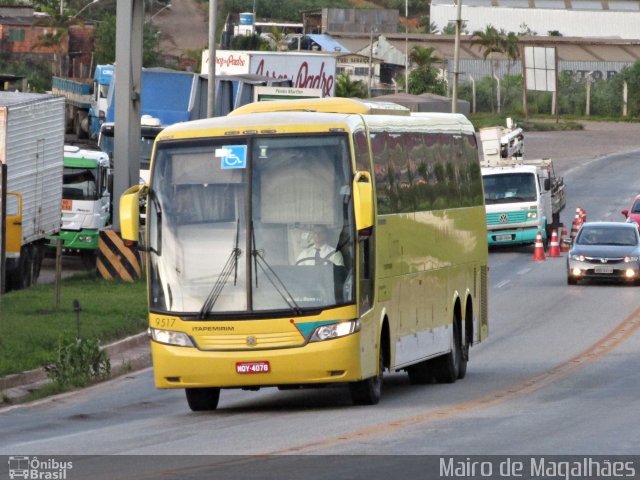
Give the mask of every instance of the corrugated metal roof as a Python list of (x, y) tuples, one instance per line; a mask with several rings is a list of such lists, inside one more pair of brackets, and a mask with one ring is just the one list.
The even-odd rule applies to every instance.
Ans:
[(323, 51), (332, 52), (337, 52), (348, 53), (351, 51), (329, 35), (319, 34), (308, 34), (306, 36), (319, 45)]
[[(625, 62), (632, 63), (640, 59), (640, 40), (573, 37), (521, 36), (520, 45), (556, 47), (560, 61), (590, 61)], [(405, 40), (409, 50), (415, 45), (434, 48), (436, 56), (445, 59), (454, 59), (454, 35), (446, 35), (408, 34), (386, 34), (384, 38), (400, 52), (405, 53)], [(370, 40), (369, 35), (356, 33), (344, 34), (331, 32), (333, 37), (352, 51), (358, 52), (368, 48)], [(480, 47), (471, 45), (471, 36), (464, 34), (461, 38), (460, 59), (483, 59), (483, 54)], [(498, 56), (500, 60), (505, 56)]]

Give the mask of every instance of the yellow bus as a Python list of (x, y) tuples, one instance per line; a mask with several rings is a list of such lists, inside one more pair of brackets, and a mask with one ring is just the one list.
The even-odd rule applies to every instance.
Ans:
[(221, 389), (302, 388), (340, 383), (348, 385), (354, 404), (377, 404), (380, 398), (383, 372), (407, 371), (410, 383), (453, 382), (465, 375), (470, 346), (483, 340), (488, 334), (487, 293), (487, 239), (483, 190), (475, 133), (467, 118), (458, 114), (415, 114), (397, 105), (346, 99), (327, 98), (253, 103), (240, 108), (225, 117), (176, 124), (164, 130), (155, 141), (149, 186), (134, 186), (122, 195), (120, 207), (122, 237), (138, 242), (138, 196), (146, 190), (147, 206), (144, 242), (148, 279), (149, 329), (156, 387), (185, 389), (189, 407), (194, 411), (216, 409)]

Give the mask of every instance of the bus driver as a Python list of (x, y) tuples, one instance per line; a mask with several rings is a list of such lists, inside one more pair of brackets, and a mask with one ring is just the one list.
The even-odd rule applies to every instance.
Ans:
[(331, 263), (338, 266), (344, 266), (342, 254), (327, 244), (329, 233), (326, 225), (315, 225), (312, 231), (313, 244), (301, 251), (297, 258), (296, 265), (327, 265)]

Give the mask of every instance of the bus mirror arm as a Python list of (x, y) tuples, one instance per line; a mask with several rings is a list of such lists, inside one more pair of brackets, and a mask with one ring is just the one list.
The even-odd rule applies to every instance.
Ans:
[(373, 216), (372, 185), (370, 173), (366, 172), (360, 171), (355, 174), (353, 182), (354, 206), (355, 211), (356, 229), (359, 231), (373, 226), (374, 221)]

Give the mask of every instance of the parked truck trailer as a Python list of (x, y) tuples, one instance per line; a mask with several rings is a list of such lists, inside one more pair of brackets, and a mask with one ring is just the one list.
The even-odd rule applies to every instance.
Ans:
[(5, 218), (4, 245), (4, 283), (0, 286), (7, 290), (24, 288), (34, 284), (37, 280), (48, 241), (47, 237), (60, 231), (63, 166), (65, 98), (53, 95), (12, 92), (0, 92), (0, 163), (6, 164), (6, 190), (0, 197), (0, 203), (4, 203)]

